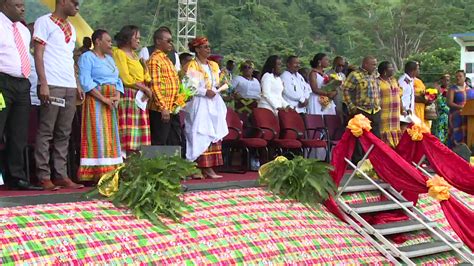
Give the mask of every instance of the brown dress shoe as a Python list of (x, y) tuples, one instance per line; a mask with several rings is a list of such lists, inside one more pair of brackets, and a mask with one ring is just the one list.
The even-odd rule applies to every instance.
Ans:
[(60, 187), (55, 185), (50, 181), (52, 180), (47, 179), (45, 180), (40, 181), (40, 183), (44, 190), (55, 191), (59, 190), (60, 188)]
[(84, 185), (75, 183), (70, 179), (68, 178), (62, 178), (54, 180), (54, 184), (57, 186), (63, 187), (69, 189), (79, 189), (84, 188)]

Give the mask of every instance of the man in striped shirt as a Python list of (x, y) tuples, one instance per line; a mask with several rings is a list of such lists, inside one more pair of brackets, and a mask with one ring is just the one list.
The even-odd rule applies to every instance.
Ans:
[(28, 50), (31, 37), (27, 27), (20, 22), (24, 19), (25, 9), (24, 0), (1, 0), (0, 3), (0, 117), (0, 143), (5, 132), (7, 138), (5, 160), (8, 171), (6, 174), (6, 184), (10, 189), (31, 190), (42, 190), (42, 187), (32, 185), (27, 178), (24, 160), (24, 151), (27, 144), (28, 132), (28, 121), (30, 109), (30, 83), (28, 79), (31, 73), (31, 64), (29, 60)]
[(150, 125), (152, 140), (152, 145), (181, 145), (181, 130), (179, 114), (174, 113), (177, 107), (176, 101), (178, 96), (179, 86), (179, 81), (178, 74), (174, 65), (166, 54), (173, 50), (171, 30), (166, 27), (160, 27), (154, 35), (156, 38), (154, 41), (156, 50), (152, 54), (147, 63), (152, 78), (151, 87), (153, 94), (153, 99), (149, 102)]

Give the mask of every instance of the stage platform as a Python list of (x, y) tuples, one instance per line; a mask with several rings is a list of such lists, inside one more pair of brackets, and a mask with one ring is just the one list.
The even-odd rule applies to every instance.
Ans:
[[(61, 189), (57, 191), (17, 191), (7, 190), (4, 186), (0, 186), (0, 208), (9, 207), (54, 203), (63, 203), (85, 201), (85, 199), (81, 196), (92, 188), (88, 187), (80, 190), (65, 189)], [(241, 188), (257, 187), (258, 172), (250, 171), (243, 173), (220, 173), (224, 177), (220, 179), (187, 180), (183, 182), (183, 189), (187, 192), (192, 192), (210, 190), (234, 189)]]
[[(311, 210), (296, 202), (282, 202), (257, 185), (257, 172), (248, 172), (244, 174), (226, 174), (222, 180), (191, 180), (183, 183), (188, 190), (183, 197), (188, 206), (181, 223), (166, 221), (169, 230), (154, 226), (146, 220), (138, 220), (126, 209), (116, 207), (106, 200), (86, 200), (80, 196), (86, 191), (28, 192), (17, 193), (1, 191), (0, 204), (0, 265), (35, 264), (43, 265), (56, 264), (104, 264), (111, 265), (134, 264), (208, 265), (249, 264), (387, 264), (386, 259), (369, 243), (348, 225), (340, 221), (324, 208)], [(424, 195), (420, 199), (418, 207), (448, 232), (453, 234), (439, 207), (439, 203)], [(419, 264), (454, 264), (458, 262), (450, 252), (415, 261)], [(347, 194), (347, 199), (353, 202), (379, 200), (381, 195), (368, 193), (355, 195)], [(430, 241), (421, 235), (408, 235), (409, 239), (404, 245), (416, 242)], [(474, 208), (474, 199), (464, 194), (460, 195)], [(4, 197), (4, 193), (11, 193)]]

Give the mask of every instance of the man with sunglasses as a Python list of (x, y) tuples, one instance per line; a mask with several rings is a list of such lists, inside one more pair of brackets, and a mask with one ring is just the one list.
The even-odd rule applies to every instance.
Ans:
[[(153, 45), (144, 47), (140, 50), (139, 56), (142, 61), (143, 59), (143, 62), (147, 62), (152, 54), (156, 50), (158, 45), (157, 42), (159, 42), (161, 37), (160, 35), (162, 30), (165, 29), (169, 29), (168, 27), (162, 26), (155, 31), (153, 35)], [(179, 59), (179, 56), (175, 49), (174, 44), (173, 47), (171, 51), (167, 53), (168, 58), (171, 60), (175, 67), (178, 72), (180, 71), (183, 65), (181, 63)], [(172, 43), (172, 40), (170, 40), (170, 43)]]
[(166, 27), (161, 27), (156, 31), (155, 49), (147, 63), (152, 78), (151, 87), (154, 96), (149, 105), (150, 125), (152, 140), (152, 145), (181, 145), (181, 131), (179, 115), (174, 113), (177, 107), (176, 100), (178, 96), (179, 86), (179, 80), (178, 73), (172, 62), (166, 55), (173, 50), (171, 30)]

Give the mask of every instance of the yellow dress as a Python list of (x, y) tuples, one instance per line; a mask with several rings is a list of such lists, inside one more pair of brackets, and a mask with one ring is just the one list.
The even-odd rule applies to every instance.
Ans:
[[(424, 117), (425, 109), (426, 105), (423, 103), (419, 103), (415, 102), (415, 115), (420, 118), (420, 120), (425, 122), (425, 124), (429, 127), (431, 127), (431, 121), (427, 120), (426, 121)], [(426, 87), (422, 81), (421, 79), (415, 78), (414, 83), (415, 96), (423, 96), (425, 95)]]

